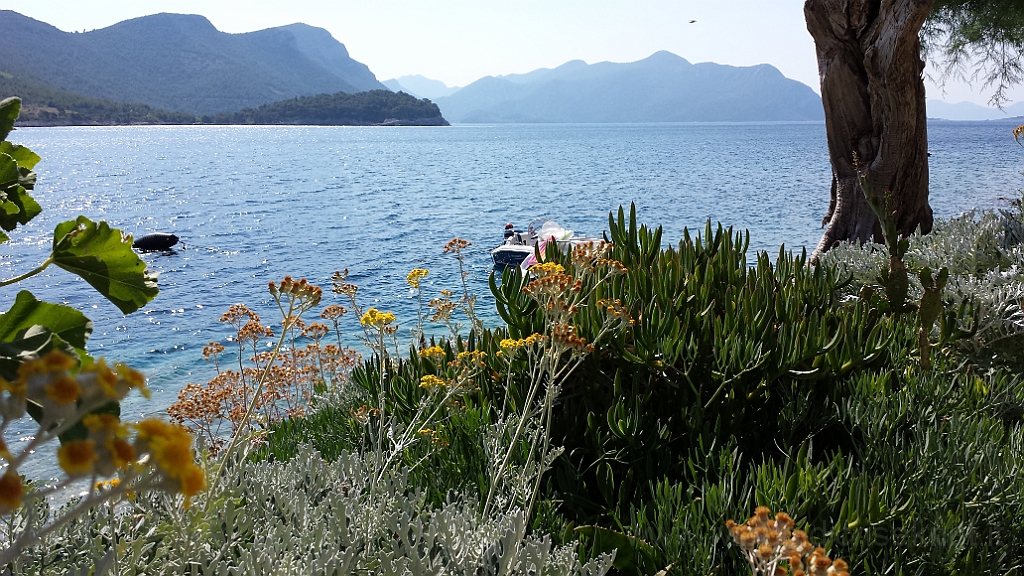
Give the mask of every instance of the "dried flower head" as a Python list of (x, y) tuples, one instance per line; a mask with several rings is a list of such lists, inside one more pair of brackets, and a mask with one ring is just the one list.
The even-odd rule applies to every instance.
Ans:
[(345, 295), (351, 298), (354, 298), (358, 290), (358, 286), (347, 281), (349, 271), (347, 268), (340, 272), (336, 270), (332, 276), (332, 292)]
[(443, 251), (444, 254), (453, 253), (457, 255), (461, 255), (461, 252), (473, 244), (472, 243), (462, 238), (454, 238), (445, 244)]
[(800, 530), (792, 530), (795, 523), (791, 517), (783, 511), (773, 516), (769, 508), (761, 506), (755, 509), (755, 514), (742, 525), (730, 520), (725, 523), (734, 541), (743, 552), (754, 574), (773, 575), (787, 572), (779, 563), (785, 562), (794, 576), (806, 574), (812, 576), (849, 576), (847, 562), (829, 559), (823, 548), (813, 546), (809, 541), (807, 534)]
[(349, 311), (344, 306), (338, 305), (328, 305), (321, 313), (321, 318), (334, 321), (343, 317)]

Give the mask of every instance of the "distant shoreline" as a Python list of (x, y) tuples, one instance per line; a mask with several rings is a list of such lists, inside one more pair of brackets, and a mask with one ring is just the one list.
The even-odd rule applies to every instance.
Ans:
[[(565, 123), (549, 122), (506, 122), (472, 123), (460, 122), (452, 124), (443, 118), (430, 118), (410, 121), (393, 119), (380, 123), (330, 123), (308, 122), (274, 123), (183, 122), (140, 122), (130, 123), (96, 122), (86, 123), (62, 122), (18, 121), (16, 128), (87, 127), (205, 126), (293, 127), (443, 127), (454, 126), (523, 125), (553, 125), (564, 124), (600, 126), (621, 124), (654, 125), (688, 124), (699, 125), (734, 124), (824, 124), (824, 120), (762, 121), (703, 121), (681, 122), (670, 121), (662, 122), (608, 122), (604, 123), (590, 122)], [(999, 119), (962, 120), (928, 117), (928, 123), (934, 122), (954, 124), (981, 123), (998, 124), (1002, 123), (1024, 125), (1024, 116)]]
[(443, 117), (431, 117), (411, 120), (393, 119), (388, 119), (381, 123), (349, 122), (326, 123), (322, 122), (289, 122), (267, 123), (223, 122), (133, 122), (129, 123), (107, 122), (70, 122), (62, 121), (18, 120), (16, 127), (107, 127), (130, 126), (343, 126), (366, 127), (415, 126), (425, 127), (436, 126), (451, 126)]

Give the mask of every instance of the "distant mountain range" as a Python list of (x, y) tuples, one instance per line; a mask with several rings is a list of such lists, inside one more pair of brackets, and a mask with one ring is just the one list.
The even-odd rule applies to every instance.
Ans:
[(693, 64), (674, 54), (663, 51), (637, 62), (587, 64), (581, 61), (572, 61), (553, 69), (541, 69), (525, 74), (483, 78), (446, 97), (433, 99), (449, 121), (464, 123), (524, 122), (608, 123), (620, 122), (800, 121), (824, 119), (821, 99), (810, 87), (786, 77), (773, 66), (734, 67), (710, 63)]
[(301, 96), (342, 92), (350, 93), (385, 88), (365, 65), (350, 58), (346, 48), (325, 30), (300, 23), (243, 34), (228, 34), (217, 30), (204, 16), (160, 14), (128, 20), (103, 29), (82, 33), (69, 33), (12, 11), (0, 11), (0, 72), (85, 96), (121, 102), (139, 102), (157, 108), (200, 115), (229, 112)]
[(1010, 120), (1016, 117), (1024, 116), (1024, 101), (1007, 106), (1002, 110), (978, 105), (970, 102), (951, 103), (931, 99), (926, 102), (928, 118), (951, 120)]
[(449, 87), (444, 83), (440, 81), (427, 78), (421, 75), (408, 75), (394, 79), (386, 80), (382, 83), (394, 92), (403, 91), (412, 95), (422, 98), (434, 99), (452, 95), (460, 89), (459, 87)]

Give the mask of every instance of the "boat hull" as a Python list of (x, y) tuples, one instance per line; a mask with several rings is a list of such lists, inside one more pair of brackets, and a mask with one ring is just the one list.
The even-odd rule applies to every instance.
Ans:
[(495, 270), (502, 270), (508, 267), (519, 267), (526, 258), (533, 253), (534, 249), (532, 246), (518, 245), (502, 245), (492, 250), (491, 254), (494, 267)]

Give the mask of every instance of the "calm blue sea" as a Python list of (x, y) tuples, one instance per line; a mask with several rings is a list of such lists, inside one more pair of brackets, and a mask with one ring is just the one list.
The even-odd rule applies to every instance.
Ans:
[[(635, 201), (642, 222), (664, 225), (666, 241), (678, 240), (684, 226), (701, 228), (707, 218), (750, 230), (754, 249), (814, 247), (828, 202), (829, 173), (823, 123), (769, 124), (543, 125), (460, 126), (439, 128), (271, 127), (198, 127), (25, 128), (10, 137), (42, 155), (36, 197), (46, 211), (1, 248), (0, 277), (9, 278), (34, 267), (47, 256), (54, 224), (84, 214), (138, 236), (151, 231), (174, 232), (183, 242), (173, 254), (145, 254), (149, 266), (160, 273), (160, 296), (142, 311), (126, 317), (80, 280), (56, 268), (21, 284), (39, 297), (81, 307), (95, 322), (91, 351), (145, 370), (150, 378), (155, 400), (128, 405), (132, 417), (164, 408), (186, 382), (205, 382), (214, 372), (201, 358), (202, 345), (231, 335), (217, 319), (234, 302), (246, 303), (275, 320), (265, 285), (286, 275), (305, 277), (329, 290), (331, 272), (348, 267), (365, 303), (394, 311), (407, 328), (415, 321), (416, 304), (403, 280), (411, 268), (428, 267), (427, 296), (458, 285), (456, 261), (441, 254), (444, 243), (456, 235), (473, 242), (468, 259), (481, 310), (493, 309), (486, 287), (490, 248), (499, 243), (505, 222), (520, 224), (544, 215), (575, 231), (600, 236), (610, 210)], [(1024, 184), (1024, 151), (1013, 141), (1006, 123), (934, 123), (930, 128), (932, 204), (938, 216), (951, 216), (973, 207), (994, 207)], [(10, 304), (18, 288), (11, 286), (0, 297), (0, 307)]]

